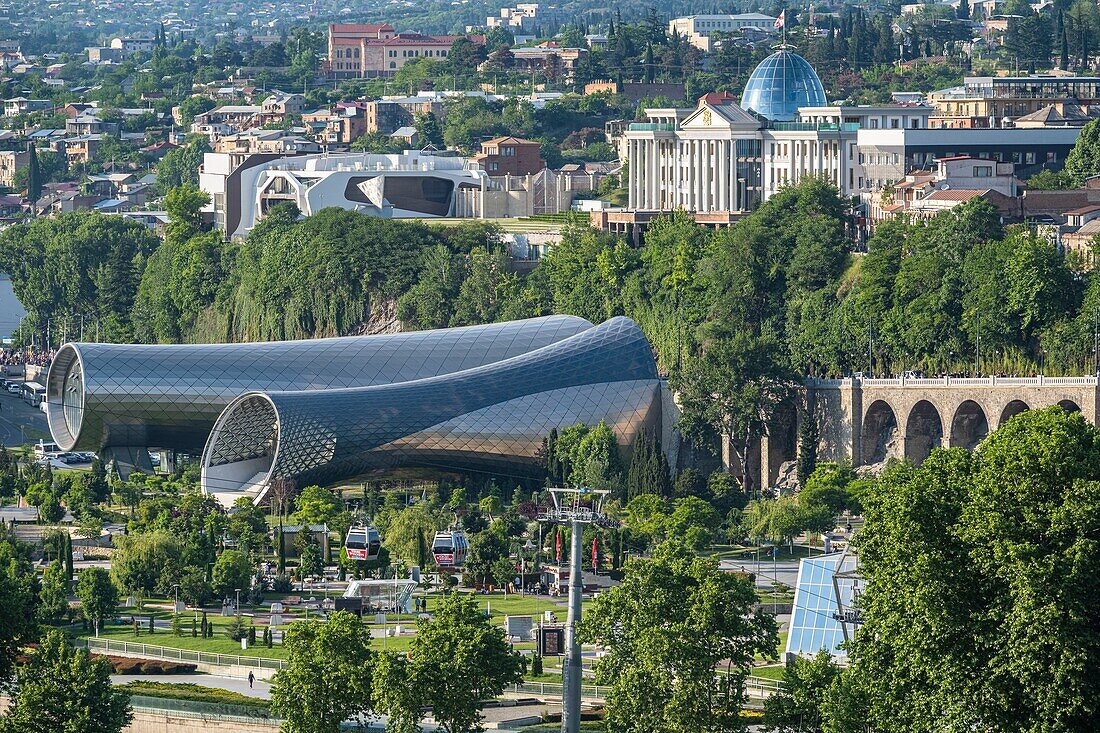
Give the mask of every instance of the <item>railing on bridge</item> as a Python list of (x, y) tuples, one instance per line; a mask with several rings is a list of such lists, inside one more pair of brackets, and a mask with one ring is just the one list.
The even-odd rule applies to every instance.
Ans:
[(99, 638), (89, 638), (82, 641), (76, 639), (75, 644), (86, 647), (89, 651), (107, 654), (114, 653), (125, 655), (135, 655), (146, 658), (223, 666), (237, 666), (261, 669), (283, 669), (288, 665), (284, 660), (186, 650), (141, 643)]
[(808, 378), (805, 385), (815, 388), (835, 388), (858, 385), (862, 387), (909, 387), (932, 388), (993, 387), (1037, 387), (1098, 386), (1098, 376), (1049, 377), (1045, 376), (1029, 377), (955, 377), (946, 376), (934, 378), (872, 378), (850, 377), (835, 379)]

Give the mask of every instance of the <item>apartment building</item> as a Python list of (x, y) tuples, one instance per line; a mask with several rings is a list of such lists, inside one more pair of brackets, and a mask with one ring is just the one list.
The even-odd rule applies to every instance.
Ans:
[(328, 56), (323, 69), (332, 78), (371, 78), (391, 75), (411, 61), (422, 58), (442, 59), (447, 57), (454, 42), (460, 38), (467, 38), (476, 43), (484, 43), (484, 36), (432, 35), (410, 32), (398, 33), (387, 23), (377, 24), (330, 24), (328, 31)]

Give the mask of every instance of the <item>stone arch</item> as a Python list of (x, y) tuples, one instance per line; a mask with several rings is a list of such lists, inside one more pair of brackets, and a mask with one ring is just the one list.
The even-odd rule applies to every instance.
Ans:
[(1081, 412), (1080, 406), (1073, 400), (1067, 398), (1060, 401), (1056, 404), (1068, 413), (1074, 413)]
[(942, 446), (943, 430), (943, 423), (938, 410), (929, 400), (920, 400), (914, 405), (909, 414), (906, 422), (905, 443), (905, 459), (914, 465), (919, 465), (928, 457), (932, 450)]
[(893, 408), (884, 400), (875, 400), (867, 409), (862, 426), (860, 465), (868, 465), (882, 462), (888, 458), (897, 454), (895, 447), (898, 436), (898, 422)]
[(989, 434), (989, 424), (984, 410), (977, 402), (968, 399), (962, 402), (956, 410), (952, 420), (949, 441), (950, 447), (961, 447), (972, 450)]
[(1023, 412), (1031, 409), (1027, 403), (1018, 399), (1014, 399), (1007, 404), (1002, 411), (998, 423), (998, 428), (1004, 425), (1011, 418)]
[(770, 486), (783, 474), (783, 465), (796, 460), (798, 439), (798, 410), (792, 402), (785, 402), (778, 405), (768, 425), (767, 438), (767, 464), (764, 468), (768, 472), (763, 485)]

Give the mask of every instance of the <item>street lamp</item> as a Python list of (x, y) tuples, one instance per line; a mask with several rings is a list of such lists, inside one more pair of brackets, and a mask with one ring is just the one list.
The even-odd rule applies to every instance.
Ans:
[(239, 623), (240, 616), (240, 612), (239, 597), (241, 588), (235, 589), (236, 599), (236, 603), (235, 608), (238, 621)]
[(172, 585), (174, 593), (174, 604), (173, 608), (174, 616), (174, 620), (173, 624), (175, 633), (179, 633), (179, 617), (178, 596), (179, 584), (177, 583)]

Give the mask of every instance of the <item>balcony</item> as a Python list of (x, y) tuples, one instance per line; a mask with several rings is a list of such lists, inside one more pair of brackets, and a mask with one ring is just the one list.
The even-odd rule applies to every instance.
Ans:
[(769, 126), (772, 130), (783, 131), (831, 132), (854, 132), (860, 130), (860, 124), (856, 122), (834, 123), (790, 122), (772, 122)]
[(631, 123), (629, 126), (629, 131), (652, 132), (674, 132), (676, 129), (676, 125), (672, 123)]

